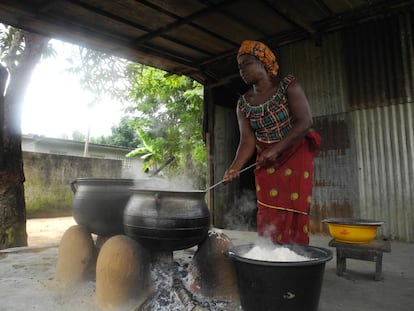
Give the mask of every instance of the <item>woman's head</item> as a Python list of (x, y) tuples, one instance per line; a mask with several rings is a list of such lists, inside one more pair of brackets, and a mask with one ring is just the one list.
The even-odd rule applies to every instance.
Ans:
[(275, 56), (271, 49), (263, 43), (258, 41), (248, 40), (244, 40), (241, 45), (238, 52), (237, 57), (238, 62), (240, 63), (240, 57), (246, 54), (251, 55), (257, 58), (264, 66), (266, 70), (271, 77), (275, 77), (278, 72), (279, 66)]

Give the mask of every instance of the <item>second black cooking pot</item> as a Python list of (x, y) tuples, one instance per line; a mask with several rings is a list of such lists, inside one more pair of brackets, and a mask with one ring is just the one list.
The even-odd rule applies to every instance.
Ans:
[(193, 191), (146, 189), (142, 189), (134, 188), (124, 211), (123, 221), (125, 234), (134, 239), (148, 249), (156, 251), (171, 251), (189, 248), (198, 244), (206, 238), (210, 225), (210, 216), (205, 199), (206, 191)]

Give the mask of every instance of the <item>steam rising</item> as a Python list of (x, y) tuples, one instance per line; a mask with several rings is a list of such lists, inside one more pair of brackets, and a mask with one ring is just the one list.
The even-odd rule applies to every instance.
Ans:
[(160, 177), (154, 176), (155, 177), (150, 177), (143, 179), (136, 179), (134, 183), (134, 187), (140, 189), (156, 190), (171, 191), (190, 191), (199, 190), (194, 186), (194, 182), (189, 178), (185, 176), (177, 176), (169, 178)]
[(256, 199), (255, 195), (253, 191), (243, 191), (239, 197), (235, 197), (233, 203), (228, 210), (224, 217), (225, 222), (228, 229), (235, 230), (252, 230), (253, 225), (255, 218), (257, 209), (256, 204)]

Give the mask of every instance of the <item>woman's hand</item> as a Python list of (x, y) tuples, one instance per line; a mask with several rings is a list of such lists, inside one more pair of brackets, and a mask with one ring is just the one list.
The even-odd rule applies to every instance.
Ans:
[(239, 179), (240, 175), (240, 170), (235, 168), (231, 168), (227, 169), (223, 177), (224, 184), (231, 182), (232, 182), (235, 180)]
[(267, 166), (277, 161), (277, 159), (280, 153), (277, 144), (273, 144), (272, 146), (268, 147), (261, 151), (257, 158), (257, 161), (258, 165), (263, 166)]

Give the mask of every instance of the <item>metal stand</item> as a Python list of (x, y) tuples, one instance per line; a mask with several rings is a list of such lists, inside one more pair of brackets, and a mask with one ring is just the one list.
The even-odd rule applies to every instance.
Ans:
[(368, 261), (372, 261), (376, 263), (374, 280), (378, 281), (382, 279), (382, 264), (383, 252), (391, 252), (391, 246), (389, 241), (374, 240), (369, 243), (365, 244), (360, 244), (342, 243), (333, 239), (329, 242), (329, 246), (336, 248), (337, 262), (337, 275), (342, 277), (346, 269), (346, 258), (355, 259)]

